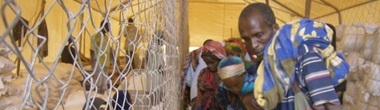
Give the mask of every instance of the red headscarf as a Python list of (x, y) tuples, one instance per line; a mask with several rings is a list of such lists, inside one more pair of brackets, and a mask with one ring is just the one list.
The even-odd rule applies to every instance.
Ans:
[(226, 52), (224, 48), (221, 44), (222, 43), (220, 43), (216, 41), (210, 41), (204, 46), (203, 46), (202, 50), (202, 54), (206, 54), (204, 53), (210, 52), (218, 58), (221, 59), (225, 58), (227, 56), (226, 53)]

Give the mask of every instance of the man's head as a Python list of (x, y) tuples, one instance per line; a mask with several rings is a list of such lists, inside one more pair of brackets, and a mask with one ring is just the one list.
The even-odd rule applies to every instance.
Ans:
[(104, 26), (102, 30), (103, 33), (105, 33), (109, 32), (110, 28), (110, 23), (107, 21), (103, 20), (103, 22), (102, 20), (100, 25), (101, 27)]
[(71, 37), (68, 39), (68, 45), (72, 44), (73, 42), (74, 44), (74, 39), (75, 38)]
[(253, 51), (248, 53), (258, 56), (257, 57), (257, 61), (261, 61), (262, 60), (263, 52), (265, 48), (266, 45), (274, 33), (279, 29), (278, 24), (276, 24), (275, 16), (273, 12), (269, 6), (265, 4), (261, 3), (253, 3), (255, 4), (251, 4), (244, 8), (242, 12), (239, 17), (239, 21), (238, 25), (239, 31), (241, 38), (245, 40), (245, 43), (247, 51)]
[(244, 84), (244, 80), (246, 72), (245, 67), (243, 60), (240, 57), (234, 56), (230, 57), (229, 57), (222, 60), (220, 62), (218, 65), (218, 74), (221, 79), (222, 79), (223, 83), (228, 90), (236, 94), (239, 94), (242, 89)]
[(156, 32), (154, 39), (155, 43), (161, 46), (163, 45), (164, 37), (164, 31), (159, 30), (159, 31)]
[(133, 22), (134, 24), (134, 20), (132, 18), (128, 18), (128, 23), (132, 24)]
[(212, 39), (208, 39), (204, 41), (203, 46), (204, 46), (208, 43), (210, 42), (208, 41), (214, 41)]

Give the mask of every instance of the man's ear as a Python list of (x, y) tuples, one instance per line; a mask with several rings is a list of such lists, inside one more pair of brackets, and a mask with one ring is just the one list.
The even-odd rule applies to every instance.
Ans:
[(276, 24), (273, 24), (273, 28), (275, 31), (279, 30), (279, 26), (276, 22)]

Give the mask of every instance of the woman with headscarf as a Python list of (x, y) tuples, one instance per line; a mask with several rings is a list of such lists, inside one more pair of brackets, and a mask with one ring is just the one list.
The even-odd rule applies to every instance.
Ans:
[(216, 93), (220, 80), (219, 76), (217, 74), (217, 67), (220, 60), (226, 57), (226, 53), (223, 46), (218, 42), (214, 41), (210, 41), (203, 47), (202, 48), (202, 53), (201, 57), (205, 62), (207, 66), (207, 68), (202, 69), (198, 77), (198, 91), (197, 96), (195, 101), (195, 105), (194, 109), (199, 110), (206, 110), (215, 109), (219, 110), (220, 109), (219, 105), (217, 101)]
[(219, 86), (218, 91), (218, 101), (222, 109), (230, 109), (230, 108), (238, 110), (252, 109), (255, 108), (252, 103), (252, 99), (253, 95), (252, 96), (254, 81), (256, 76), (256, 68), (253, 62), (247, 60), (243, 60), (246, 53), (245, 48), (241, 39), (237, 38), (232, 38), (225, 41), (225, 45), (224, 47), (226, 51), (228, 58), (224, 59), (219, 63), (218, 68), (218, 73), (222, 80), (222, 82)]
[(247, 73), (251, 75), (255, 75), (256, 73), (256, 67), (254, 63), (253, 62), (246, 59), (245, 60), (246, 51), (243, 40), (240, 38), (230, 38), (230, 39), (223, 41), (225, 42), (225, 46), (224, 47), (226, 51), (226, 53), (228, 57), (232, 56), (236, 56), (242, 58), (240, 59), (245, 59), (243, 60)]
[[(184, 63), (183, 64), (183, 69), (181, 77), (181, 94), (182, 92), (181, 101), (181, 110), (182, 110), (186, 109), (189, 105), (193, 105), (195, 102), (196, 97), (198, 88), (197, 87), (197, 80), (199, 73), (203, 68), (207, 67), (206, 63), (204, 61), (201, 57), (202, 53), (202, 47), (199, 48), (190, 52), (186, 57), (186, 59)], [(209, 40), (204, 41), (203, 46), (209, 43), (209, 41), (214, 41), (211, 39), (207, 39)]]
[(252, 101), (253, 96), (254, 82), (256, 77), (255, 74), (252, 74), (248, 73), (243, 60), (239, 57), (235, 56), (231, 56), (220, 61), (219, 65), (218, 66), (218, 74), (222, 81), (222, 82), (219, 86), (217, 94), (218, 98), (218, 104), (219, 102), (221, 108), (227, 110), (231, 109), (238, 110), (244, 110), (259, 109)]

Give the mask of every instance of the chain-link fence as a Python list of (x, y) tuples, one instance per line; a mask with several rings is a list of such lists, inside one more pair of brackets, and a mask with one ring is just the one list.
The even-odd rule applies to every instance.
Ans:
[(179, 109), (179, 76), (180, 54), (178, 45), (179, 37), (184, 29), (178, 26), (183, 21), (177, 11), (181, 1), (171, 0), (26, 0), (0, 0), (1, 5), (0, 38), (0, 109), (30, 109), (34, 110), (61, 109), (71, 110), (84, 109), (99, 109), (103, 108), (114, 109), (167, 109)]

